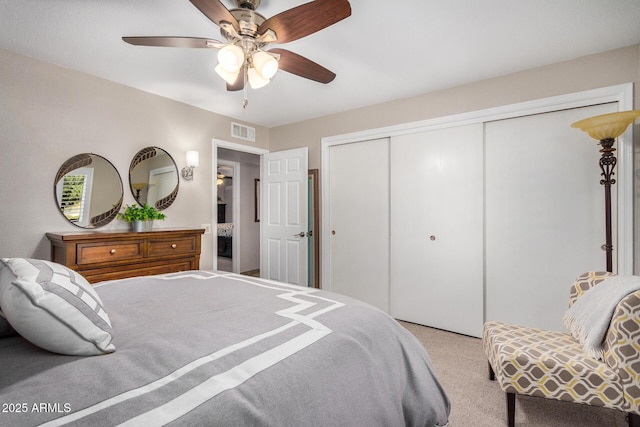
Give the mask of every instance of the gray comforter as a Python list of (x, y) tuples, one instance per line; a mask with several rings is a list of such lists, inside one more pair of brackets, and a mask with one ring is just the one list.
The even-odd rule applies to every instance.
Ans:
[(242, 276), (200, 271), (106, 282), (96, 286), (113, 324), (117, 352), (108, 355), (89, 357), (62, 356), (39, 349), (19, 337), (0, 339), (0, 426), (65, 425), (109, 426), (114, 425), (149, 426), (161, 425), (238, 426), (446, 426), (449, 412), (449, 401), (435, 376), (427, 353), (415, 338), (390, 317), (366, 304), (328, 292)]

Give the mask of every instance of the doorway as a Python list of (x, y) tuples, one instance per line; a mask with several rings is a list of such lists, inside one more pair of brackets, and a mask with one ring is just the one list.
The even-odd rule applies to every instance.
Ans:
[(260, 267), (260, 225), (255, 216), (255, 190), (254, 183), (260, 176), (260, 156), (256, 154), (236, 151), (218, 147), (217, 158), (215, 184), (217, 190), (216, 207), (217, 224), (216, 228), (217, 234), (216, 238), (218, 270), (244, 274), (254, 275), (258, 274)]
[[(217, 166), (222, 161), (235, 161), (240, 163), (240, 172), (235, 174), (233, 180), (233, 187), (240, 187), (239, 201), (234, 202), (231, 211), (232, 216), (239, 215), (239, 220), (233, 220), (233, 234), (231, 241), (232, 263), (238, 262), (237, 267), (231, 267), (231, 272), (256, 276), (260, 276), (260, 249), (261, 243), (260, 230), (256, 241), (251, 232), (256, 226), (259, 231), (263, 225), (260, 221), (260, 180), (264, 167), (264, 155), (269, 153), (267, 150), (216, 139), (213, 139), (212, 164)], [(308, 170), (309, 176), (309, 206), (308, 224), (309, 246), (308, 279), (306, 285), (310, 287), (320, 288), (319, 271), (319, 235), (318, 170)], [(229, 220), (225, 211), (225, 219), (221, 221), (217, 219), (219, 190), (216, 177), (213, 187), (214, 215), (214, 229), (223, 228), (218, 226), (224, 224)], [(252, 155), (254, 159), (249, 162), (257, 168), (258, 174), (254, 179), (248, 171), (252, 167), (247, 167), (243, 161), (246, 155)], [(213, 268), (219, 271), (218, 258), (218, 241), (217, 236), (213, 240)], [(256, 269), (251, 267), (253, 255), (247, 255), (244, 249), (256, 250), (258, 261)], [(223, 195), (222, 201), (227, 201)]]
[(217, 190), (217, 250), (218, 270), (222, 271), (233, 272), (239, 271), (239, 252), (238, 244), (234, 245), (234, 228), (240, 224), (240, 191), (241, 189), (239, 179), (241, 175), (241, 166), (240, 162), (225, 160), (220, 155), (216, 170), (215, 183)]
[(308, 172), (308, 222), (309, 228), (308, 251), (309, 255), (308, 262), (308, 287), (320, 288), (319, 242), (320, 238), (319, 221), (319, 212), (318, 169), (310, 169)]

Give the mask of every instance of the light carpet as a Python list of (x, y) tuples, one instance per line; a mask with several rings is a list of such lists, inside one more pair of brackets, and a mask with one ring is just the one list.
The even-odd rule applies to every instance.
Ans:
[[(435, 371), (451, 401), (452, 407), (450, 421), (452, 427), (464, 426), (485, 427), (507, 426), (506, 399), (497, 382), (488, 380), (487, 360), (480, 339), (404, 322), (399, 322), (416, 336), (426, 348), (432, 360)], [(531, 427), (604, 427), (627, 427), (626, 413), (618, 411), (567, 402), (522, 396), (516, 397), (515, 425)]]

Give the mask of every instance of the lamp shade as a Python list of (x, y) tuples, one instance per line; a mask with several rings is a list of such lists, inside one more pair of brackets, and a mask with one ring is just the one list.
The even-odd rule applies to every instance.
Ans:
[(219, 63), (215, 68), (216, 73), (228, 83), (228, 84), (232, 85), (237, 81), (240, 70), (238, 69), (237, 71), (233, 72), (229, 72), (224, 69)]
[(198, 151), (187, 151), (186, 154), (186, 158), (187, 166), (194, 167), (198, 167), (199, 165), (199, 155)]
[(597, 140), (610, 139), (616, 138), (624, 132), (630, 124), (634, 122), (640, 115), (640, 109), (613, 113), (596, 116), (573, 123), (571, 126), (582, 130), (586, 132), (593, 138)]
[(143, 190), (148, 184), (145, 182), (142, 182), (138, 183), (132, 183), (131, 186), (134, 190), (139, 191)]
[(219, 65), (226, 71), (230, 73), (234, 73), (238, 71), (242, 65), (245, 59), (244, 54), (241, 48), (235, 45), (228, 45), (219, 50), (217, 57)]
[(265, 86), (271, 81), (268, 79), (266, 79), (260, 76), (258, 72), (252, 67), (248, 69), (248, 80), (250, 85), (252, 89), (257, 89)]
[(263, 79), (270, 79), (275, 75), (278, 70), (278, 61), (271, 55), (263, 51), (256, 51), (252, 56), (253, 66)]

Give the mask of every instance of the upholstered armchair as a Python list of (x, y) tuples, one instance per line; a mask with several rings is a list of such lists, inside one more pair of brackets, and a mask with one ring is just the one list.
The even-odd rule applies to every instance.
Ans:
[[(640, 427), (640, 291), (633, 291), (621, 299), (615, 308), (601, 345), (603, 356), (601, 360), (586, 354), (582, 344), (570, 334), (512, 325), (493, 321), (486, 322), (483, 331), (483, 346), (489, 362), (489, 378), (497, 381), (506, 394), (508, 425), (514, 427), (516, 394), (541, 397), (615, 409), (628, 413), (629, 427)], [(570, 307), (588, 291), (605, 280), (612, 273), (590, 272), (579, 277), (571, 288), (569, 298)]]

